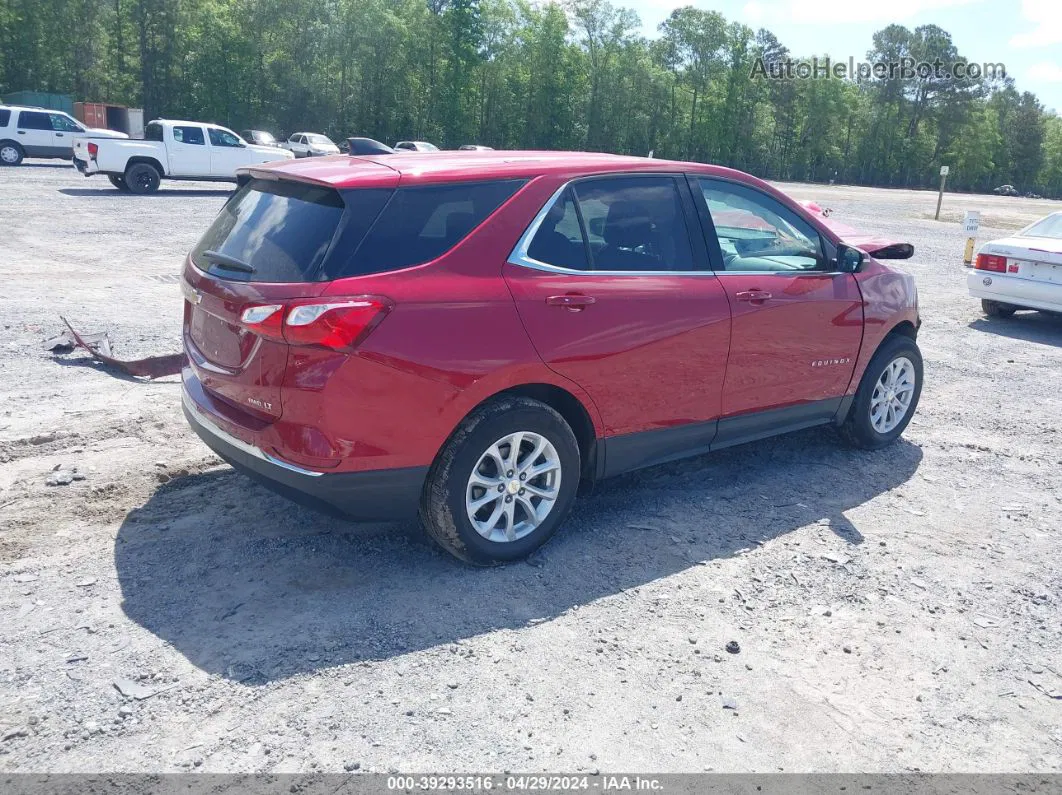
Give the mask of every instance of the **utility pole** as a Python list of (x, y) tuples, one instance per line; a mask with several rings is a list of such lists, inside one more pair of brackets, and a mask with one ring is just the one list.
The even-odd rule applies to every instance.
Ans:
[(939, 220), (939, 217), (946, 180), (949, 173), (949, 166), (943, 164), (940, 168), (940, 176), (941, 178), (935, 216), (935, 220)]

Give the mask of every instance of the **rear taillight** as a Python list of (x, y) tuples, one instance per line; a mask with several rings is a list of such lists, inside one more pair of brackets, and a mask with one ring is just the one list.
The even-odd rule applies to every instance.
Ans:
[(291, 301), (284, 304), (253, 305), (245, 308), (241, 315), (241, 322), (247, 329), (261, 336), (301, 346), (320, 346), (339, 351), (351, 351), (383, 319), (393, 306), (389, 299), (373, 296), (360, 296), (351, 298), (338, 298)]
[(87, 145), (87, 150), (89, 155), (92, 159), (96, 159), (98, 152), (99, 148), (97, 144), (93, 142), (89, 142)]
[(1007, 271), (1007, 258), (1002, 256), (979, 253), (976, 258), (975, 269), (1004, 273)]

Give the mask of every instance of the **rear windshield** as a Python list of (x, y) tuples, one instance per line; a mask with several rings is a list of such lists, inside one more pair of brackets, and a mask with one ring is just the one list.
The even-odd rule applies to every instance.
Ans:
[(451, 249), (525, 183), (518, 180), (393, 189), (360, 189), (340, 191), (327, 187), (287, 181), (253, 180), (235, 193), (192, 252), (192, 260), (199, 269), (232, 280), (263, 282), (325, 281), (348, 276), (384, 272), (427, 262)]
[[(286, 181), (254, 180), (237, 191), (227, 203), (192, 253), (193, 262), (201, 269), (230, 279), (264, 282), (300, 282), (335, 278), (324, 266), (327, 256), (342, 228), (352, 227), (359, 241), (390, 195), (390, 190), (361, 190), (348, 214), (348, 205), (336, 190), (326, 187)], [(243, 269), (212, 258), (212, 252), (245, 264)]]
[(1062, 213), (1051, 215), (1032, 225), (1026, 229), (1021, 233), (1022, 236), (1055, 238), (1062, 239)]

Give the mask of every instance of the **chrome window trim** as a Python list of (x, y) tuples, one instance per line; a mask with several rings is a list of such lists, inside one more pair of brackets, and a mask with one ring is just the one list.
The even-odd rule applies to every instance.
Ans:
[(702, 270), (635, 271), (625, 270), (584, 270), (561, 267), (540, 261), (529, 256), (528, 251), (531, 243), (548, 213), (568, 188), (577, 183), (588, 179), (633, 176), (664, 176), (673, 177), (677, 175), (667, 172), (620, 172), (615, 174), (599, 175), (590, 175), (569, 180), (554, 192), (534, 218), (517, 243), (507, 260), (509, 264), (552, 273), (574, 275), (631, 276), (690, 276), (759, 275), (765, 276), (810, 274), (823, 275), (843, 275), (842, 271), (797, 270), (793, 271), (716, 271), (710, 268)]

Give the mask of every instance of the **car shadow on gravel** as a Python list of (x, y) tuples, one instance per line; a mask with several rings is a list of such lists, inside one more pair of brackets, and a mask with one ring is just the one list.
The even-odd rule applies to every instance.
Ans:
[(856, 545), (885, 528), (856, 526), (843, 513), (907, 481), (923, 457), (920, 448), (903, 440), (879, 452), (858, 452), (840, 446), (831, 432), (819, 429), (649, 469), (610, 480), (578, 500), (569, 519), (551, 543), (528, 562), (491, 569), (465, 567), (431, 545), (414, 525), (362, 525), (346, 523), (292, 504), (227, 469), (177, 478), (160, 486), (142, 507), (129, 512), (116, 537), (115, 560), (126, 616), (176, 649), (202, 670), (248, 684), (260, 684), (339, 665), (388, 658), (505, 628), (519, 628), (706, 562), (729, 557), (810, 524), (826, 524), (846, 543)]
[[(235, 187), (227, 189), (199, 189), (161, 188), (147, 198), (155, 198), (180, 197), (184, 198), (195, 197), (222, 197), (230, 195)], [(120, 197), (132, 199), (137, 198), (145, 198), (131, 193), (120, 191), (114, 187), (109, 188), (61, 188), (57, 191), (67, 196), (80, 197), (97, 196)]]
[(969, 328), (1014, 339), (1062, 347), (1062, 314), (1042, 312), (1026, 312), (1022, 311), (1009, 318), (980, 318), (971, 322)]

